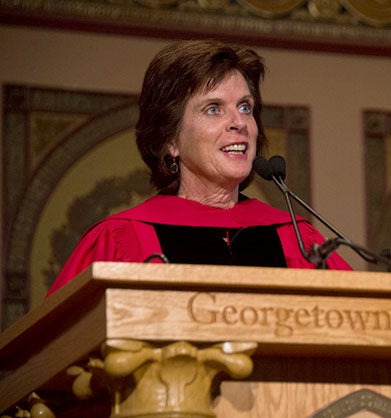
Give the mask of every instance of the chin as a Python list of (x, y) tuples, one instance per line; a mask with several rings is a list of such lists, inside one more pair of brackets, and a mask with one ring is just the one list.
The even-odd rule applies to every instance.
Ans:
[(244, 164), (239, 167), (238, 165), (234, 166), (226, 167), (225, 172), (221, 173), (224, 178), (231, 184), (235, 184), (237, 185), (239, 184), (247, 178), (250, 174), (252, 169), (252, 164), (250, 167), (248, 164)]
[(232, 176), (228, 178), (231, 180), (230, 183), (231, 185), (238, 186), (249, 176), (249, 173), (245, 175), (236, 176)]
[(247, 166), (245, 170), (238, 170), (237, 172), (233, 173), (233, 177), (240, 183), (246, 179), (250, 174), (252, 169), (252, 167), (248, 168)]

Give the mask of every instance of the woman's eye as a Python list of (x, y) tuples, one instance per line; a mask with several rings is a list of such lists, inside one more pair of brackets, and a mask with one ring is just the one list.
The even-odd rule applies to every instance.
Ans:
[(239, 105), (239, 109), (242, 113), (249, 114), (252, 112), (252, 107), (251, 105), (247, 103), (244, 103)]
[(207, 107), (207, 113), (212, 115), (217, 114), (219, 110), (218, 106), (214, 105)]

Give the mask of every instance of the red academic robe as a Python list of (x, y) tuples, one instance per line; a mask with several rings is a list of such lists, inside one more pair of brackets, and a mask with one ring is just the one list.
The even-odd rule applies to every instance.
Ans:
[[(90, 227), (84, 234), (49, 291), (48, 296), (71, 280), (94, 261), (143, 262), (150, 254), (163, 252), (152, 224), (164, 224), (182, 226), (234, 228), (244, 228), (252, 226), (266, 226), (275, 225), (281, 242), (286, 262), (289, 268), (303, 268), (308, 269), (315, 268), (314, 264), (309, 263), (301, 254), (289, 213), (274, 208), (256, 199), (250, 199), (239, 202), (231, 209), (221, 209), (208, 206), (192, 201), (171, 195), (157, 195), (147, 200), (142, 204), (109, 217)], [(298, 217), (298, 225), (307, 251), (315, 243), (321, 244), (325, 239), (306, 219)], [(351, 270), (351, 268), (335, 251), (327, 260), (328, 268), (336, 270)], [(157, 259), (153, 262), (162, 262)]]

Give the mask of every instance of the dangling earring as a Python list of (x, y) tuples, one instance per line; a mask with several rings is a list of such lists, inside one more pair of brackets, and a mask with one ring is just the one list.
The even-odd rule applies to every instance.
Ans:
[(175, 157), (170, 165), (170, 170), (172, 174), (177, 174), (179, 170), (179, 167), (177, 163)]

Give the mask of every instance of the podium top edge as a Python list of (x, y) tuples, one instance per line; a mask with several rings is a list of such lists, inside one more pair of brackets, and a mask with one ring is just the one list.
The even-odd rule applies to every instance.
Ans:
[(168, 287), (176, 286), (182, 289), (188, 287), (209, 287), (217, 290), (238, 288), (279, 290), (283, 289), (299, 291), (343, 293), (363, 293), (368, 294), (373, 293), (391, 296), (391, 274), (379, 272), (329, 270), (320, 270), (231, 266), (203, 265), (150, 263), (94, 262), (83, 274), (90, 275), (90, 279), (97, 282), (103, 281), (105, 282), (112, 281), (113, 285), (119, 284), (132, 286), (132, 284), (137, 285)]

